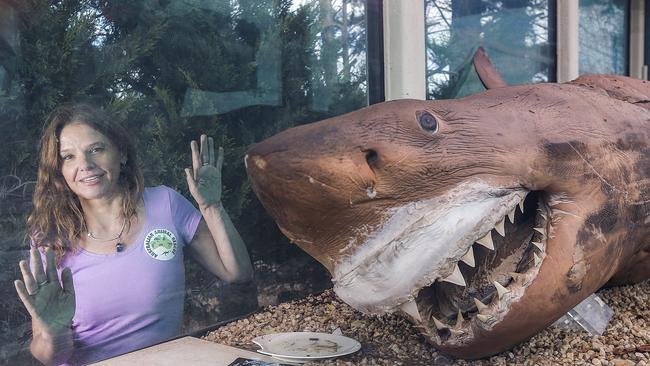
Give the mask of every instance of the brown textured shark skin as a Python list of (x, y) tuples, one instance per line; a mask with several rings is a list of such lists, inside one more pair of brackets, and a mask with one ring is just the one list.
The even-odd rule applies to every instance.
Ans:
[[(433, 344), (440, 350), (457, 357), (473, 359), (488, 356), (509, 348), (537, 333), (602, 286), (637, 282), (650, 277), (650, 245), (647, 240), (650, 217), (650, 109), (650, 85), (646, 82), (619, 76), (588, 75), (566, 84), (538, 84), (501, 87), (461, 99), (429, 101), (402, 100), (383, 103), (330, 119), (290, 129), (257, 144), (247, 153), (246, 164), (253, 189), (285, 235), (334, 273), (341, 259), (353, 252), (356, 246), (382, 226), (390, 209), (442, 195), (464, 182), (479, 180), (506, 191), (524, 188), (531, 191), (542, 191), (545, 198), (561, 196), (566, 198), (551, 208), (563, 213), (551, 217), (552, 233), (547, 242), (546, 256), (536, 277), (519, 300), (511, 304), (503, 319), (489, 329), (473, 325), (474, 338), (462, 344)], [(435, 132), (422, 129), (417, 116), (425, 112), (435, 117), (439, 126)], [(424, 335), (432, 335), (436, 328), (415, 322)]]

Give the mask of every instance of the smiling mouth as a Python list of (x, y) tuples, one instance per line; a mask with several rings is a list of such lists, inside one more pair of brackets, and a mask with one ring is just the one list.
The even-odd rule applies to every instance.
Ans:
[(103, 174), (98, 174), (100, 175), (95, 175), (85, 178), (79, 180), (80, 182), (85, 183), (92, 183), (98, 181), (102, 176), (103, 178)]
[(439, 279), (428, 286), (420, 289), (415, 299), (401, 305), (401, 309), (419, 325), (423, 325), (434, 342), (440, 345), (447, 344), (459, 344), (473, 337), (473, 325), (487, 330), (503, 319), (511, 304), (523, 296), (525, 290), (536, 276), (546, 254), (549, 209), (542, 199), (543, 192), (533, 191), (528, 194), (525, 200), (514, 207), (489, 231), (476, 240), (456, 263), (453, 272), (445, 278)]

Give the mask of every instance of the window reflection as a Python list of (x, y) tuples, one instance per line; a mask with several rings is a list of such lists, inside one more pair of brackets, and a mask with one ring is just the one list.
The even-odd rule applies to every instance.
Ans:
[(629, 10), (629, 0), (579, 0), (579, 74), (593, 73), (612, 74), (627, 74), (629, 58), (628, 54)]
[(427, 75), (427, 99), (441, 99), (461, 97), (485, 90), (472, 67), (472, 56), (478, 46), (483, 46), (494, 64), (501, 73), (506, 82), (513, 84), (550, 81), (554, 80), (554, 42), (548, 38), (552, 33), (553, 22), (549, 20), (549, 2), (544, 0), (475, 1), (467, 0), (425, 0), (426, 8)]
[(2, 263), (0, 278), (5, 292), (0, 298), (0, 308), (7, 317), (0, 325), (0, 363), (10, 359), (15, 364), (27, 364), (31, 321), (13, 290), (13, 280), (19, 277), (17, 261), (25, 256), (24, 232), (26, 215), (31, 211), (31, 200), (38, 162), (38, 139), (47, 114), (63, 102), (84, 101), (105, 107), (116, 119), (123, 120), (139, 148), (146, 186), (164, 184), (184, 194), (191, 201), (183, 168), (190, 166), (188, 143), (202, 132), (215, 137), (215, 144), (223, 146), (226, 154), (223, 170), (224, 204), (247, 245), (256, 269), (255, 283), (225, 286), (191, 262), (186, 262), (185, 333), (242, 315), (262, 306), (299, 297), (330, 286), (328, 274), (310, 257), (287, 242), (249, 189), (242, 157), (251, 144), (289, 127), (358, 109), (367, 104), (365, 1), (358, 0), (246, 1), (217, 0), (209, 1), (76, 1), (60, 2), (0, 2), (0, 126), (3, 130), (0, 146), (0, 251)]

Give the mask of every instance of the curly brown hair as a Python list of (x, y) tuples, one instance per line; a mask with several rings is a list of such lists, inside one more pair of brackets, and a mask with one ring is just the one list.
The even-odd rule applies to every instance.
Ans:
[(79, 235), (87, 230), (83, 212), (79, 199), (69, 188), (61, 172), (61, 162), (59, 140), (62, 129), (67, 125), (74, 123), (83, 123), (106, 136), (126, 157), (126, 163), (122, 165), (118, 184), (122, 198), (122, 216), (128, 220), (136, 215), (136, 209), (144, 191), (144, 179), (138, 163), (136, 150), (125, 128), (119, 123), (110, 118), (103, 110), (88, 104), (64, 104), (55, 109), (48, 117), (40, 142), (40, 156), (37, 181), (33, 198), (34, 208), (27, 221), (27, 238), (35, 247), (49, 247), (55, 250), (58, 264), (65, 253), (77, 251)]

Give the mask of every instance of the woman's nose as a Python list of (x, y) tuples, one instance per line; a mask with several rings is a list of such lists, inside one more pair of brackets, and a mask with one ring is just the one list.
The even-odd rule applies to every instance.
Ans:
[(79, 162), (79, 169), (84, 170), (90, 170), (94, 168), (95, 164), (93, 158), (88, 154), (82, 154), (80, 159)]

